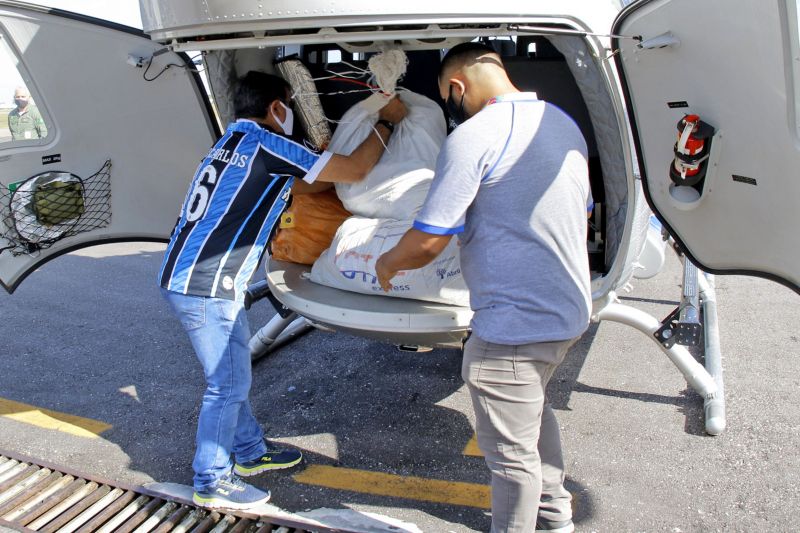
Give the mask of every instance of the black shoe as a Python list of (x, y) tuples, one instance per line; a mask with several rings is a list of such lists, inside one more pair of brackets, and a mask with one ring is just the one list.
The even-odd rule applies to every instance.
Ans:
[(298, 464), (302, 459), (302, 454), (299, 450), (291, 449), (281, 449), (273, 447), (268, 443), (268, 451), (263, 455), (255, 460), (242, 463), (236, 463), (234, 467), (234, 472), (241, 477), (248, 477), (256, 475), (269, 470), (274, 470), (290, 468)]
[(575, 529), (572, 520), (556, 521), (552, 521), (541, 518), (538, 518), (536, 524), (536, 533), (573, 533)]

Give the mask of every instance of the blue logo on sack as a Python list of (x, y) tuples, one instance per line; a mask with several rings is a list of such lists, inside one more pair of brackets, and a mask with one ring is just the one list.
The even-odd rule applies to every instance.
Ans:
[(461, 274), (461, 268), (456, 268), (458, 269), (448, 271), (447, 269), (437, 269), (436, 272), (437, 276), (442, 280)]
[(344, 277), (351, 280), (355, 280), (357, 276), (361, 276), (361, 281), (365, 283), (373, 284), (373, 285), (377, 283), (377, 277), (369, 272), (353, 270), (342, 270), (341, 273)]

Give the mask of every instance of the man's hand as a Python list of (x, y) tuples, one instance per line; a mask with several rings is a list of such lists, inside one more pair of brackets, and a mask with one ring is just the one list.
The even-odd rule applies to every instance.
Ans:
[(391, 279), (395, 277), (398, 271), (393, 269), (389, 266), (390, 259), (386, 257), (392, 252), (390, 251), (380, 256), (375, 267), (379, 284), (384, 291), (388, 293), (392, 289)]
[[(377, 163), (384, 151), (390, 132), (376, 129), (377, 135), (370, 135), (348, 156), (334, 154), (316, 178), (318, 182), (325, 182), (357, 183), (362, 180)], [(406, 116), (407, 110), (405, 106), (398, 97), (393, 97), (379, 112), (379, 117), (395, 124), (400, 121)]]
[(399, 271), (418, 269), (432, 262), (444, 249), (453, 235), (439, 235), (429, 234), (413, 228), (405, 233), (396, 246), (379, 257), (375, 269), (379, 284), (386, 293), (392, 289), (391, 279), (396, 276)]
[(385, 106), (380, 109), (379, 114), (379, 119), (386, 120), (394, 124), (400, 123), (407, 114), (407, 109), (398, 96), (394, 96)]

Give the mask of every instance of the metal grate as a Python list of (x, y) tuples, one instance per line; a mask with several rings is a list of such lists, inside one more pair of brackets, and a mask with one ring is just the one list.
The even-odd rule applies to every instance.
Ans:
[(90, 532), (177, 533), (279, 533), (340, 532), (344, 530), (324, 528), (314, 524), (297, 522), (238, 511), (208, 510), (196, 507), (192, 503), (154, 492), (144, 487), (135, 487), (96, 479), (37, 461), (0, 452), (0, 530), (5, 527), (23, 531), (78, 533)]

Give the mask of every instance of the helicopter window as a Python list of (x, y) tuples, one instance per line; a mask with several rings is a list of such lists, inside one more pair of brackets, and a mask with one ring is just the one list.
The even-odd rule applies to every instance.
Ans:
[(32, 85), (21, 61), (4, 33), (0, 32), (0, 145), (32, 144), (48, 136), (48, 131), (52, 129), (47, 122), (47, 114), (32, 94)]
[(334, 63), (338, 63), (342, 61), (342, 55), (340, 50), (328, 50), (326, 54), (325, 62), (329, 64)]

